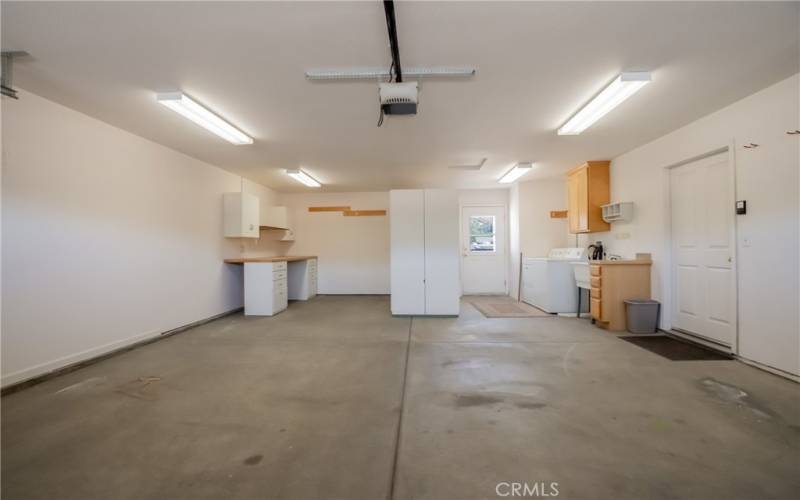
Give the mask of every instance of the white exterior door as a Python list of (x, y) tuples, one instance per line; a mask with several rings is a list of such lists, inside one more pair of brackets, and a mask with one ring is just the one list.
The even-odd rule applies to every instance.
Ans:
[(505, 206), (463, 206), (462, 211), (462, 289), (464, 294), (506, 294), (506, 235)]
[(733, 345), (736, 329), (735, 272), (733, 264), (734, 250), (734, 197), (727, 152), (674, 168), (670, 171), (672, 238), (672, 327), (727, 346)]

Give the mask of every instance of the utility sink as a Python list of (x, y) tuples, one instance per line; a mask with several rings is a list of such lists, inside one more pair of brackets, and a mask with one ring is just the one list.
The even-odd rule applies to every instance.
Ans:
[(573, 269), (576, 282), (577, 286), (581, 288), (590, 289), (590, 279), (589, 266), (588, 262), (584, 261), (578, 262), (572, 262)]

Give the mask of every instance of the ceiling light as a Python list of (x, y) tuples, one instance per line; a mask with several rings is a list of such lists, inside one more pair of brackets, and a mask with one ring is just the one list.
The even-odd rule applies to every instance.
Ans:
[(312, 187), (321, 187), (321, 183), (316, 180), (306, 173), (299, 169), (287, 169), (286, 172), (288, 175), (297, 181), (302, 183), (307, 186)]
[(504, 184), (513, 182), (530, 171), (533, 167), (532, 163), (528, 162), (522, 162), (516, 164), (497, 181)]
[(578, 135), (652, 80), (649, 72), (625, 72), (616, 77), (613, 82), (604, 89), (593, 99), (564, 124), (558, 131), (558, 135)]
[[(389, 70), (384, 67), (363, 67), (361, 68), (339, 69), (311, 69), (305, 71), (305, 75), (308, 80), (357, 80), (361, 79), (378, 80), (387, 80), (390, 76)], [(412, 78), (431, 77), (470, 77), (475, 75), (477, 71), (475, 67), (413, 67), (403, 69), (402, 73), (404, 77)]]
[(236, 145), (253, 144), (253, 139), (242, 132), (193, 100), (181, 92), (170, 92), (168, 93), (158, 93), (157, 98), (158, 102), (211, 132), (228, 141)]

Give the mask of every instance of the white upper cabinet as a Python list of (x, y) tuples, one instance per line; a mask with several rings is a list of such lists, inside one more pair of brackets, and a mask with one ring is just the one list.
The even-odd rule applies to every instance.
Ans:
[(276, 229), (290, 229), (290, 227), (287, 207), (283, 206), (269, 206), (263, 208), (261, 216), (261, 227)]
[(231, 193), (224, 193), (224, 237), (251, 238), (259, 238), (259, 198), (253, 195), (237, 192)]

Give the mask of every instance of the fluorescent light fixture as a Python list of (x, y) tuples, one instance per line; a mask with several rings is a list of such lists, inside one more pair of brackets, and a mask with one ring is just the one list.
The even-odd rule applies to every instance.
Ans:
[[(378, 80), (385, 80), (389, 78), (389, 72), (387, 68), (383, 67), (364, 67), (360, 68), (336, 69), (313, 69), (305, 71), (305, 75), (308, 80), (357, 80), (361, 79)], [(477, 71), (475, 67), (412, 67), (403, 69), (403, 76), (410, 78), (433, 77), (470, 77), (475, 75)]]
[(303, 171), (299, 169), (286, 169), (287, 176), (288, 175), (297, 181), (302, 183), (307, 186), (316, 188), (321, 187), (321, 183), (319, 182)]
[(533, 166), (531, 162), (521, 162), (516, 164), (501, 177), (497, 182), (505, 184), (510, 183), (515, 181), (530, 171), (531, 171)]
[(193, 100), (181, 92), (171, 92), (167, 93), (158, 93), (157, 98), (158, 102), (211, 132), (228, 141), (236, 145), (253, 144), (253, 139), (242, 132)]
[(564, 124), (558, 131), (558, 135), (578, 135), (651, 81), (651, 76), (649, 72), (626, 72), (621, 74), (586, 105)]

